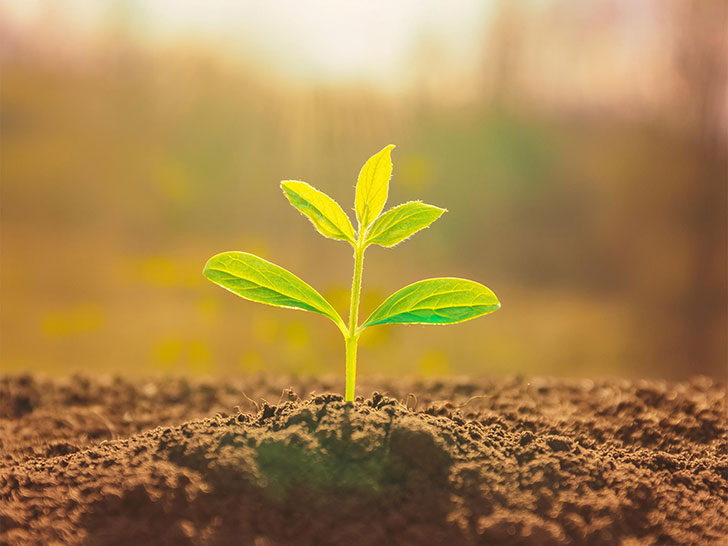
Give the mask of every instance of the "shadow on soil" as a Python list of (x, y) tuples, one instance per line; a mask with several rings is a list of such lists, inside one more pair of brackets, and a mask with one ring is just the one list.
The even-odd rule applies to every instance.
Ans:
[[(322, 395), (302, 404), (294, 401), (274, 407), (265, 405), (255, 418), (241, 414), (222, 422), (206, 420), (160, 431), (155, 456), (146, 464), (172, 463), (190, 471), (195, 476), (187, 480), (160, 481), (162, 487), (177, 490), (156, 493), (147, 486), (128, 489), (120, 496), (102, 496), (87, 513), (82, 526), (89, 532), (87, 542), (96, 545), (124, 542), (146, 542), (185, 544), (199, 543), (220, 544), (243, 543), (262, 537), (254, 544), (290, 544), (303, 537), (327, 537), (329, 543), (386, 544), (393, 535), (405, 534), (409, 540), (435, 544), (461, 535), (446, 519), (453, 509), (448, 482), (455, 439), (445, 428), (435, 426), (420, 416), (411, 413), (399, 403), (376, 394), (364, 404), (347, 404), (337, 395)], [(189, 486), (199, 479), (206, 485), (190, 496)], [(177, 521), (170, 526), (171, 513)]]

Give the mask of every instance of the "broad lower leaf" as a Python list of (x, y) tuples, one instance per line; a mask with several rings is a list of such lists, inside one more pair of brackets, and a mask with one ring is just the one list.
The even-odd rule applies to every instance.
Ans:
[(389, 183), (392, 173), (391, 151), (395, 146), (389, 145), (368, 159), (360, 171), (356, 187), (355, 204), (356, 215), (362, 232), (367, 228), (382, 211), (387, 200)]
[(353, 244), (355, 243), (355, 232), (350, 220), (339, 204), (327, 195), (304, 182), (300, 181), (287, 180), (282, 182), (281, 186), (284, 193), (294, 207), (307, 216), (316, 229), (323, 235), (332, 239), (348, 241)]
[(408, 238), (415, 233), (427, 227), (440, 217), (446, 210), (438, 207), (422, 203), (418, 201), (413, 201), (396, 206), (377, 218), (368, 230), (366, 244), (376, 244), (386, 247), (392, 247)]
[(382, 303), (363, 324), (361, 328), (382, 324), (447, 324), (458, 323), (490, 313), (498, 309), (500, 304), (494, 293), (486, 287), (474, 281), (455, 278), (436, 278), (416, 282), (399, 290)]
[(310, 311), (322, 314), (336, 323), (341, 328), (345, 328), (342, 319), (329, 303), (312, 287), (288, 271), (253, 254), (232, 251), (219, 254), (209, 259), (203, 271), (204, 276), (214, 283), (245, 299), (274, 306)]

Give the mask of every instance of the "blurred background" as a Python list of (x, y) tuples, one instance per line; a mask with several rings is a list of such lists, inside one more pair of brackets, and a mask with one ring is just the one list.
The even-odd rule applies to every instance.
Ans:
[(0, 195), (0, 369), (7, 371), (151, 373), (343, 372), (344, 350), (340, 332), (321, 316), (247, 303), (206, 281), (200, 273), (208, 257), (225, 250), (250, 250), (292, 271), (324, 293), (345, 316), (352, 264), (349, 245), (322, 238), (286, 201), (279, 188), (280, 179), (305, 179), (352, 209), (356, 177), (364, 160), (390, 142), (396, 144), (389, 205), (417, 198), (450, 209), (434, 226), (394, 249), (371, 248), (365, 265), (362, 319), (390, 292), (424, 277), (460, 276), (479, 280), (496, 291), (504, 307), (493, 315), (453, 327), (374, 327), (362, 336), (359, 373), (399, 375), (528, 373), (577, 376), (604, 375), (681, 378), (698, 373), (724, 378), (727, 364), (727, 175), (728, 125), (726, 1), (720, 0), (632, 0), (352, 1), (36, 0), (0, 1), (1, 122)]

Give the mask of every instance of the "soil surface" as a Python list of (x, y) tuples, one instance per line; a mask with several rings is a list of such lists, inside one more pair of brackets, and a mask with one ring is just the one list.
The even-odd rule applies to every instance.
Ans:
[(728, 533), (728, 420), (726, 414), (726, 385), (702, 377), (686, 383), (532, 378), (361, 381), (359, 393), (375, 393), (348, 405), (337, 394), (315, 394), (342, 389), (337, 381), (262, 377), (210, 381), (167, 378), (146, 380), (77, 376), (61, 380), (24, 376), (0, 376), (0, 544), (179, 545), (312, 545), (625, 544), (725, 544)]

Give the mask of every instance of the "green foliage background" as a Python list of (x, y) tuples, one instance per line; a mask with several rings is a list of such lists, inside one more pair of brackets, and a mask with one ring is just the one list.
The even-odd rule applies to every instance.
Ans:
[[(67, 55), (31, 32), (7, 32), (2, 57), (0, 197), (1, 201), (0, 365), (3, 370), (229, 373), (267, 372), (342, 373), (343, 353), (339, 332), (324, 318), (248, 304), (206, 282), (200, 269), (210, 255), (232, 249), (253, 252), (299, 274), (345, 314), (351, 270), (350, 248), (317, 236), (280, 194), (280, 180), (303, 179), (345, 204), (350, 202), (361, 161), (389, 142), (397, 142), (389, 203), (420, 199), (449, 209), (436, 226), (392, 250), (372, 247), (367, 256), (361, 317), (366, 317), (390, 292), (421, 278), (454, 275), (483, 281), (497, 293), (504, 308), (487, 319), (451, 328), (373, 328), (361, 337), (360, 374), (516, 373), (682, 376), (698, 373), (724, 375), (726, 342), (726, 124), (720, 114), (725, 54), (704, 40), (690, 40), (715, 29), (700, 11), (669, 11), (682, 33), (664, 45), (674, 68), (659, 79), (670, 92), (649, 107), (616, 93), (602, 104), (584, 106), (582, 89), (555, 99), (540, 97), (516, 76), (529, 69), (509, 56), (519, 39), (505, 17), (495, 19), (493, 32), (505, 45), (491, 47), (469, 82), (471, 94), (456, 101), (445, 86), (422, 85), (401, 93), (387, 93), (365, 85), (300, 83), (252, 63), (234, 63), (189, 43), (164, 51), (112, 36)], [(436, 83), (437, 66), (421, 73)]]

